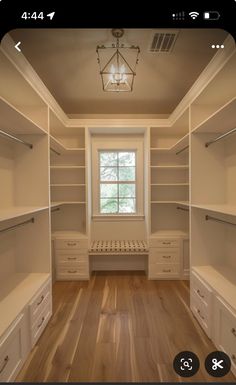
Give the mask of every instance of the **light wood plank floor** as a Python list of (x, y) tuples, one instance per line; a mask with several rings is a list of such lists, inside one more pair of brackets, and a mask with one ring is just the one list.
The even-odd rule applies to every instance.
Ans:
[[(188, 283), (183, 281), (148, 281), (143, 272), (132, 273), (128, 272), (112, 273), (99, 272), (93, 275), (90, 282), (57, 282), (53, 289), (53, 315), (46, 329), (31, 354), (16, 381), (39, 382), (60, 382), (64, 381), (73, 382), (99, 382), (114, 381), (127, 382), (131, 381), (144, 382), (156, 382), (167, 381), (171, 382), (216, 381), (236, 381), (231, 373), (221, 379), (215, 379), (207, 374), (204, 367), (204, 362), (206, 355), (216, 349), (195, 320), (189, 308), (189, 290)], [(173, 359), (177, 353), (184, 350), (194, 351), (199, 357), (201, 364), (199, 372), (194, 376), (187, 379), (181, 378), (173, 371), (172, 366)]]

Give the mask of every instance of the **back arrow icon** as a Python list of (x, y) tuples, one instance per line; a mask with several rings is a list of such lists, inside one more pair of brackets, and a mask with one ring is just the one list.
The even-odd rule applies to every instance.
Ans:
[(17, 51), (21, 52), (21, 48), (20, 50), (19, 45), (21, 44), (20, 40), (15, 46), (16, 50), (19, 50)]

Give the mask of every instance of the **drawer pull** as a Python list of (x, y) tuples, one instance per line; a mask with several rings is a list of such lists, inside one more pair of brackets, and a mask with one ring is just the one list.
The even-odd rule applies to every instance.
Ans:
[(234, 328), (231, 329), (232, 334), (236, 337), (236, 329)]
[(0, 370), (0, 374), (3, 372), (6, 366), (9, 361), (9, 356), (7, 355), (4, 360), (3, 364)]
[(44, 298), (44, 295), (42, 295), (40, 300), (37, 304), (38, 307), (42, 302)]
[(236, 363), (236, 356), (233, 354), (231, 357), (234, 362)]
[(171, 272), (171, 269), (163, 269), (162, 271), (166, 273)]
[(76, 260), (76, 257), (69, 257), (66, 259), (71, 260)]
[(67, 245), (70, 246), (76, 246), (76, 242), (67, 242)]
[(205, 317), (203, 316), (202, 315), (199, 309), (198, 308), (197, 312), (202, 320), (205, 320)]
[(40, 323), (37, 327), (40, 328), (42, 325), (45, 319), (45, 317), (42, 317), (42, 319)]
[(165, 245), (170, 245), (172, 243), (170, 242), (161, 242)]
[(78, 271), (76, 270), (68, 270), (68, 273), (76, 273)]
[(198, 288), (197, 292), (198, 294), (201, 298), (204, 298), (204, 294), (203, 296)]
[(163, 258), (168, 259), (172, 257), (169, 255), (163, 255)]

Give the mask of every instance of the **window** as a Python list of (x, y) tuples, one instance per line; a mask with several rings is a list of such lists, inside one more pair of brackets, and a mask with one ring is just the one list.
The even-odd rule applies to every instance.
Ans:
[(92, 215), (93, 221), (139, 220), (143, 220), (144, 215), (144, 139), (142, 135), (118, 134), (111, 135), (99, 134), (91, 136), (91, 173), (88, 173), (88, 178), (91, 178), (91, 191), (92, 205), (88, 208)]
[(134, 214), (137, 212), (136, 205), (136, 151), (113, 151), (99, 151), (99, 210), (100, 214)]

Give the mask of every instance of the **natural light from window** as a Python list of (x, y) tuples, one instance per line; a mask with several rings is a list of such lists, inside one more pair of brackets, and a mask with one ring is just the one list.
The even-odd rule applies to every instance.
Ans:
[(112, 151), (99, 151), (99, 168), (100, 190), (100, 214), (136, 214), (136, 151)]

